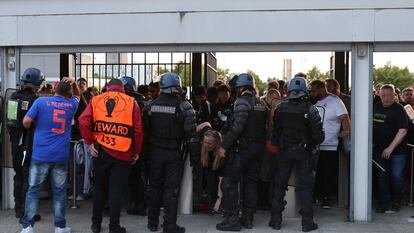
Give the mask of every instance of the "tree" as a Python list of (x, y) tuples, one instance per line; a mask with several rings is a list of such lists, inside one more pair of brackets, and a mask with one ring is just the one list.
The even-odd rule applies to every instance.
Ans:
[(414, 78), (407, 67), (403, 68), (397, 67), (398, 66), (385, 65), (385, 66), (377, 68), (374, 67), (373, 73), (373, 77), (374, 85), (379, 84), (393, 84), (393, 85), (401, 90), (405, 88), (410, 87), (412, 86), (414, 82)]
[(217, 68), (217, 79), (220, 80), (221, 80), (226, 83), (229, 81), (230, 77), (229, 69), (227, 69)]
[(160, 75), (164, 73), (171, 72), (178, 74), (180, 76), (183, 86), (187, 86), (190, 85), (191, 81), (191, 65), (188, 63), (184, 63), (183, 61), (179, 61), (175, 64), (174, 65), (172, 71), (170, 70), (168, 66), (165, 69), (164, 66), (160, 66), (156, 68), (156, 73), (159, 73), (156, 75)]
[(247, 70), (246, 73), (251, 75), (254, 79), (256, 87), (258, 88), (261, 93), (264, 91), (267, 85), (265, 82), (263, 82), (255, 72), (251, 70)]
[(307, 79), (309, 83), (315, 80), (325, 80), (330, 78), (330, 76), (329, 72), (324, 72), (326, 73), (321, 72), (316, 66), (313, 66), (312, 69), (308, 70), (306, 74), (307, 75)]

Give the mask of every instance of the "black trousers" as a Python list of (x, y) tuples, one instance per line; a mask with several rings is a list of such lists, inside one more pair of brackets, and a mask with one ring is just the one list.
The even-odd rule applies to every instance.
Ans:
[(203, 168), (203, 175), (205, 183), (205, 189), (207, 193), (210, 198), (211, 203), (208, 204), (214, 204), (217, 198), (218, 190), (219, 177), (217, 173), (217, 171), (215, 171), (210, 168)]
[(252, 218), (257, 206), (257, 185), (264, 152), (264, 145), (261, 143), (253, 143), (248, 145), (246, 149), (240, 151), (230, 156), (227, 161), (225, 169), (225, 175), (222, 181), (223, 199), (223, 203), (226, 215), (226, 217), (233, 217), (238, 215), (240, 207), (239, 200), (239, 184), (242, 180), (242, 200), (243, 198), (242, 209), (243, 217)]
[(99, 156), (93, 160), (94, 168), (94, 181), (95, 187), (93, 195), (93, 207), (92, 224), (100, 225), (102, 221), (102, 215), (105, 204), (108, 199), (108, 203), (110, 212), (110, 220), (109, 229), (116, 229), (120, 224), (120, 214), (122, 207), (122, 198), (127, 186), (129, 171), (131, 166), (131, 162), (119, 160), (111, 156), (105, 151), (103, 149), (99, 149)]
[(298, 183), (296, 189), (298, 193), (302, 206), (301, 214), (303, 219), (311, 220), (313, 216), (313, 194), (314, 176), (312, 172), (312, 168), (313, 164), (310, 152), (307, 152), (301, 148), (301, 151), (295, 150), (282, 150), (277, 155), (275, 182), (272, 204), (272, 216), (281, 220), (281, 214), (284, 209), (286, 203), (284, 199), (288, 183), (292, 170), (295, 164), (298, 174)]
[(132, 209), (136, 209), (140, 208), (145, 207), (145, 187), (144, 182), (142, 178), (142, 173), (141, 175), (143, 165), (144, 165), (142, 161), (138, 160), (135, 164), (133, 164), (130, 170), (128, 181), (129, 197), (129, 208)]
[(28, 151), (24, 157), (24, 146), (17, 146), (17, 144), (12, 143), (12, 158), (13, 168), (15, 172), (14, 179), (14, 190), (13, 192), (15, 204), (15, 209), (16, 215), (20, 215), (24, 213), (25, 196), (28, 189), (28, 180), (31, 155)]
[(316, 179), (315, 190), (316, 194), (319, 199), (328, 198), (337, 195), (338, 189), (338, 182), (339, 160), (339, 156), (338, 151), (320, 151), (319, 158), (318, 166), (316, 175)]
[(164, 217), (164, 227), (170, 225), (176, 224), (177, 218), (177, 206), (178, 198), (183, 172), (184, 163), (181, 155), (181, 151), (177, 150), (170, 150), (158, 148), (154, 148), (151, 152), (150, 157), (151, 161), (150, 166), (150, 176), (149, 180), (150, 184), (150, 205), (148, 219), (148, 225), (158, 225), (159, 221), (160, 207), (163, 203), (165, 216)]

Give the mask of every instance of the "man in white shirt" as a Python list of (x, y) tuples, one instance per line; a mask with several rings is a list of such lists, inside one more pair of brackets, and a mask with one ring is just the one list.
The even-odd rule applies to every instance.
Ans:
[(338, 151), (339, 137), (344, 138), (348, 136), (350, 132), (350, 122), (348, 113), (344, 104), (340, 98), (327, 92), (326, 83), (320, 80), (316, 80), (311, 83), (311, 96), (317, 100), (315, 106), (319, 108), (323, 115), (323, 128), (325, 132), (325, 140), (320, 146), (320, 153), (318, 167), (316, 177), (315, 192), (319, 200), (322, 200), (322, 208), (327, 209), (331, 207), (329, 198), (337, 194), (338, 180), (338, 174), (339, 166), (338, 162), (339, 156)]

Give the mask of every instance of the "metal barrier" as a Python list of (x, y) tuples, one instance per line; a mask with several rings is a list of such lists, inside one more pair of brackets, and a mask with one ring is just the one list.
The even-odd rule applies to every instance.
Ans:
[(414, 174), (414, 145), (410, 144), (406, 144), (411, 148), (411, 158), (410, 175), (410, 192), (409, 201), (408, 205), (411, 207), (414, 206), (413, 199), (413, 192)]
[(74, 144), (73, 147), (73, 151), (72, 155), (73, 159), (73, 163), (72, 184), (72, 194), (73, 198), (72, 203), (70, 206), (71, 209), (77, 209), (81, 207), (77, 205), (77, 199), (76, 201), (77, 195), (77, 181), (76, 177), (77, 173), (77, 169), (76, 168), (77, 164), (76, 162), (77, 152), (76, 148), (78, 144), (82, 142), (82, 140), (78, 140), (80, 141), (72, 141), (70, 142)]
[(190, 164), (190, 156), (185, 156), (187, 157), (184, 164), (183, 178), (182, 179), (180, 194), (178, 204), (178, 212), (181, 214), (192, 214), (193, 212), (193, 181), (192, 168)]

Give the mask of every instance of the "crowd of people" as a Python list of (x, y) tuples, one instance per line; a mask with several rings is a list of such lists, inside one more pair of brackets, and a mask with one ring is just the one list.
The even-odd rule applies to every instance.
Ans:
[[(120, 223), (120, 215), (127, 197), (127, 214), (148, 216), (148, 230), (155, 232), (160, 228), (159, 217), (162, 207), (164, 215), (163, 233), (184, 233), (186, 228), (177, 225), (177, 207), (185, 161), (188, 155), (193, 173), (194, 211), (222, 214), (224, 218), (215, 228), (222, 231), (239, 231), (243, 228), (250, 229), (254, 228), (254, 214), (258, 208), (271, 211), (269, 226), (278, 231), (282, 226), (282, 213), (286, 205), (285, 194), (293, 168), (296, 167), (297, 179), (294, 183), (301, 202), (302, 230), (308, 232), (319, 228), (313, 219), (313, 204), (317, 203), (324, 209), (330, 209), (338, 195), (339, 153), (350, 154), (350, 96), (342, 93), (338, 82), (332, 79), (307, 82), (305, 73), (297, 73), (289, 83), (279, 80), (270, 80), (261, 96), (252, 76), (245, 73), (235, 75), (227, 84), (217, 79), (211, 87), (200, 86), (193, 90), (193, 101), (189, 101), (179, 76), (173, 72), (159, 75), (159, 81), (137, 87), (134, 79), (126, 76), (119, 79), (111, 79), (100, 91), (95, 87), (89, 87), (86, 78), (75, 80), (66, 77), (52, 86), (44, 85), (44, 75), (37, 68), (28, 68), (21, 78), (21, 89), (11, 96), (8, 104), (15, 107), (15, 114), (7, 114), (7, 125), (12, 146), (13, 166), (16, 173), (14, 180), (15, 213), (23, 227), (22, 233), (33, 232), (34, 223), (42, 218), (36, 212), (41, 191), (53, 192), (54, 224), (56, 233), (72, 232), (65, 220), (66, 198), (81, 200), (93, 197), (91, 230), (95, 233), (101, 232), (102, 219), (106, 213), (110, 217), (109, 229), (110, 233), (123, 233), (127, 231)], [(392, 85), (377, 85), (374, 94), (373, 136), (375, 171), (378, 189), (377, 213), (400, 210), (401, 206), (407, 153), (406, 142), (413, 137), (413, 125), (405, 110), (414, 106), (413, 88), (404, 89), (400, 98)], [(69, 159), (79, 160), (76, 174), (71, 173)], [(77, 179), (80, 188), (66, 187), (70, 179)], [(71, 157), (73, 150), (84, 153), (82, 159)], [(74, 143), (80, 140), (83, 146), (74, 148)], [(49, 179), (51, 184), (43, 186)]]

